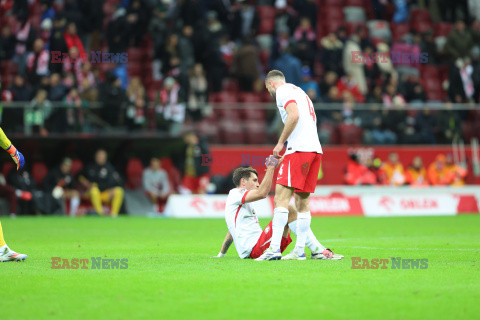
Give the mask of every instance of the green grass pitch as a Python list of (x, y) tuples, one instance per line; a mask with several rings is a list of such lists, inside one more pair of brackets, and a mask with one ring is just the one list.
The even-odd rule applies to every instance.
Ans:
[[(5, 238), (12, 249), (30, 255), (25, 263), (0, 263), (0, 319), (243, 319), (480, 319), (480, 215), (468, 215), (452, 217), (373, 218), (354, 217), (312, 218), (312, 229), (322, 243), (345, 256), (342, 261), (283, 261), (261, 262), (239, 259), (233, 246), (223, 260), (210, 258), (218, 252), (226, 231), (223, 219), (203, 220), (150, 219), (137, 217), (103, 218), (33, 217), (12, 219), (1, 217)], [(128, 260), (128, 269), (89, 269), (61, 270), (51, 268), (51, 257), (87, 259), (97, 257)], [(389, 269), (352, 269), (351, 257), (378, 258), (428, 259), (428, 269)], [(264, 227), (268, 221), (262, 219), (261, 223)]]

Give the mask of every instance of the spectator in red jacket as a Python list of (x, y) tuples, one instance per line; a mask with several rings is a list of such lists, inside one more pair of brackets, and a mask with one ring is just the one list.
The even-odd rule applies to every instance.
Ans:
[(74, 47), (78, 50), (79, 55), (82, 60), (86, 59), (86, 55), (83, 44), (80, 38), (77, 33), (77, 28), (75, 23), (74, 22), (70, 22), (67, 26), (66, 31), (65, 30), (63, 37), (64, 35), (65, 42), (69, 51)]
[(375, 174), (371, 172), (368, 168), (360, 163), (356, 154), (351, 154), (347, 165), (344, 179), (346, 184), (351, 185), (372, 185), (376, 184), (376, 178)]
[(365, 100), (364, 96), (361, 93), (358, 85), (352, 77), (351, 75), (346, 75), (338, 80), (336, 86), (338, 90), (338, 97), (341, 98), (343, 97), (343, 92), (347, 91), (351, 93), (355, 99), (356, 103), (363, 103)]

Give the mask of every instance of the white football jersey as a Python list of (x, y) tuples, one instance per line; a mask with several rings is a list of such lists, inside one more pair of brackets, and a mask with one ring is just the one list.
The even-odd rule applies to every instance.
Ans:
[(288, 115), (285, 108), (290, 102), (296, 102), (299, 114), (299, 119), (295, 128), (287, 140), (287, 148), (285, 155), (293, 153), (297, 151), (304, 152), (310, 152), (323, 153), (318, 136), (317, 127), (317, 121), (312, 102), (306, 93), (301, 88), (289, 83), (287, 83), (277, 88), (276, 93), (276, 101), (283, 123), (285, 123)]
[(228, 229), (233, 238), (236, 249), (239, 255), (242, 259), (250, 256), (251, 251), (256, 244), (262, 232), (257, 216), (256, 217), (253, 202), (245, 203), (245, 197), (249, 190), (243, 189), (235, 188), (230, 190), (227, 199), (225, 209), (225, 218)]

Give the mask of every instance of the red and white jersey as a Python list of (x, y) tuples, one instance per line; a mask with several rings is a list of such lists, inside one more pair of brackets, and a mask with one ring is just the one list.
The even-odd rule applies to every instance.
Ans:
[(236, 249), (239, 255), (242, 259), (250, 256), (251, 251), (256, 244), (262, 232), (257, 216), (256, 217), (253, 202), (245, 203), (245, 197), (249, 191), (245, 189), (235, 188), (230, 190), (227, 199), (225, 209), (225, 218), (228, 229), (233, 238)]
[(301, 88), (289, 83), (287, 83), (277, 88), (276, 93), (276, 101), (283, 123), (285, 123), (288, 115), (285, 108), (289, 103), (293, 102), (297, 104), (299, 115), (299, 119), (297, 124), (293, 131), (287, 140), (287, 150), (285, 155), (293, 153), (298, 151), (303, 152), (310, 152), (323, 153), (318, 136), (317, 127), (317, 121), (312, 102), (306, 93)]

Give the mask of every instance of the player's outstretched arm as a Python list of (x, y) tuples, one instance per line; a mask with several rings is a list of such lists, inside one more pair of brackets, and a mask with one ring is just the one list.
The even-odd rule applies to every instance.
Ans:
[(299, 114), (297, 104), (294, 102), (290, 102), (285, 108), (288, 115), (285, 123), (284, 128), (278, 142), (273, 151), (273, 156), (279, 156), (279, 154), (283, 148), (286, 141), (295, 128), (298, 122), (299, 118)]
[(24, 157), (23, 154), (16, 149), (8, 138), (5, 134), (1, 128), (0, 129), (0, 145), (4, 150), (8, 152), (17, 166), (17, 170), (18, 170), (22, 169), (25, 163)]
[(233, 237), (231, 235), (229, 231), (228, 230), (220, 251), (218, 255), (213, 257), (214, 258), (220, 258), (225, 256), (229, 248), (233, 241)]
[(245, 203), (252, 202), (262, 199), (266, 198), (270, 192), (274, 173), (275, 169), (282, 163), (283, 157), (280, 158), (272, 155), (266, 159), (265, 164), (267, 167), (266, 173), (258, 189), (247, 191), (245, 198)]

